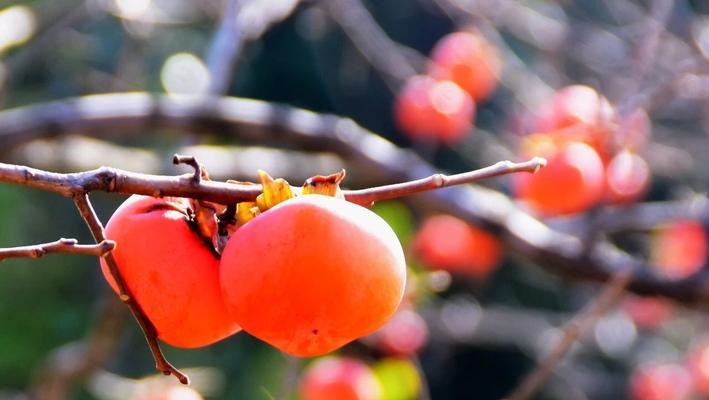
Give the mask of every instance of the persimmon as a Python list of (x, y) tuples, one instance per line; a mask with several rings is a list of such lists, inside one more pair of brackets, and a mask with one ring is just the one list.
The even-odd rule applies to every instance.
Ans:
[(160, 387), (152, 388), (148, 388), (148, 389), (137, 393), (130, 398), (130, 400), (204, 400), (203, 395), (202, 397), (198, 391), (186, 386), (169, 386), (161, 388)]
[(238, 229), (228, 240), (221, 259), (221, 285), (229, 311), (245, 331), (283, 351), (298, 356), (313, 356), (328, 353), (355, 339), (373, 332), (389, 319), (401, 302), (406, 280), (406, 270), (403, 252), (397, 237), (384, 220), (369, 210), (339, 198), (310, 194), (289, 199), (256, 216)]
[(646, 191), (650, 183), (650, 171), (648, 165), (640, 155), (628, 150), (622, 150), (614, 155), (606, 167), (607, 191), (606, 196), (608, 201), (612, 203), (619, 204), (633, 202), (639, 199)]
[(688, 367), (692, 377), (696, 391), (705, 396), (709, 395), (709, 343), (705, 339), (699, 346), (695, 346), (691, 351), (687, 361)]
[(633, 400), (688, 400), (692, 393), (693, 388), (691, 376), (687, 370), (682, 365), (674, 364), (647, 364), (641, 366), (634, 371), (630, 379), (630, 398)]
[(400, 130), (413, 139), (432, 139), (438, 141), (452, 143), (459, 141), (471, 130), (475, 111), (475, 104), (469, 95), (456, 84), (450, 81), (438, 81), (430, 77), (418, 75), (408, 79), (398, 95), (394, 107), (394, 118)]
[[(174, 346), (189, 348), (204, 346), (224, 338), (238, 331), (239, 327), (229, 315), (223, 301), (219, 283), (219, 261), (210, 248), (190, 226), (188, 200), (180, 198), (156, 198), (134, 195), (125, 201), (114, 213), (106, 225), (105, 234), (107, 238), (116, 241), (116, 247), (112, 252), (117, 262), (120, 273), (137, 302), (155, 327), (160, 339)], [(118, 287), (110, 273), (105, 260), (101, 259), (102, 272), (110, 285), (118, 294)]]
[(622, 309), (633, 321), (637, 327), (644, 329), (657, 329), (666, 321), (671, 318), (674, 312), (674, 307), (668, 300), (660, 297), (650, 297), (628, 296), (622, 301)]
[(383, 398), (381, 385), (368, 365), (354, 358), (329, 356), (316, 360), (304, 372), (300, 386), (300, 395), (302, 400), (378, 400)]
[(524, 151), (547, 158), (547, 166), (536, 174), (518, 174), (513, 177), (513, 188), (517, 197), (525, 201), (538, 212), (545, 215), (558, 215), (575, 213), (586, 210), (598, 202), (604, 193), (605, 185), (605, 175), (603, 163), (597, 152), (590, 146), (585, 143), (573, 141), (559, 144), (552, 139), (544, 140), (544, 135), (534, 135), (527, 139), (542, 136), (533, 143), (526, 146)]
[(427, 324), (423, 317), (414, 310), (409, 308), (406, 308), (398, 310), (391, 319), (380, 329), (372, 336), (372, 342), (375, 348), (389, 355), (404, 356), (415, 354), (424, 346), (428, 340), (429, 333)]
[(413, 242), (413, 251), (425, 265), (430, 267), (468, 275), (478, 279), (484, 279), (498, 266), (502, 256), (502, 250), (499, 241), (491, 234), (471, 225), (460, 219), (449, 215), (434, 215), (425, 219), (415, 235)]
[(431, 52), (431, 62), (429, 66), (429, 75), (437, 79), (453, 81), (469, 93), (476, 102), (488, 99), (496, 87), (502, 64), (499, 54), (495, 47), (477, 32), (454, 32), (440, 39)]
[(580, 124), (588, 126), (598, 126), (607, 123), (613, 116), (613, 110), (607, 99), (591, 87), (583, 85), (570, 85), (559, 89), (544, 103), (539, 107), (536, 130), (545, 132)]
[(677, 221), (658, 227), (653, 234), (651, 244), (651, 262), (661, 273), (671, 279), (681, 279), (686, 278), (700, 270), (706, 264), (708, 252), (707, 234), (703, 225), (699, 221), (688, 220), (684, 221)]
[(605, 161), (611, 153), (610, 144), (612, 122), (614, 118), (614, 111), (607, 99), (591, 87), (583, 85), (571, 85), (559, 89), (544, 103), (540, 106), (537, 112), (535, 127), (535, 132), (544, 132), (569, 140), (585, 142), (594, 148)]

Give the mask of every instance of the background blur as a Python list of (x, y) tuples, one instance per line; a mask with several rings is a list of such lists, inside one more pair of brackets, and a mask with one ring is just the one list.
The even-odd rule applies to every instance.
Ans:
[[(244, 35), (221, 88), (209, 74), (223, 50), (216, 38), (226, 2), (198, 0), (56, 0), (0, 1), (0, 110), (93, 94), (142, 91), (173, 94), (212, 93), (258, 99), (347, 117), (446, 172), (463, 172), (505, 159), (520, 160), (516, 150), (530, 111), (561, 86), (580, 83), (592, 86), (619, 108), (644, 107), (651, 119), (651, 137), (640, 153), (650, 166), (653, 182), (640, 201), (658, 205), (701, 198), (709, 185), (709, 69), (709, 2), (682, 0), (526, 0), (270, 1), (242, 0), (237, 21)], [(597, 295), (600, 286), (546, 272), (520, 252), (506, 251), (498, 268), (485, 278), (432, 272), (412, 251), (412, 237), (429, 212), (421, 203), (383, 202), (375, 208), (399, 233), (420, 288), (413, 305), (428, 323), (428, 341), (418, 353), (398, 365), (368, 341), (356, 342), (340, 351), (372, 365), (390, 398), (496, 399), (506, 395), (551, 348), (563, 325)], [(138, 327), (108, 290), (94, 257), (60, 254), (37, 259), (13, 259), (0, 263), (0, 399), (23, 399), (51, 383), (61, 398), (82, 399), (132, 398), (136, 385), (173, 385), (173, 377), (155, 378), (154, 364)], [(215, 179), (255, 179), (259, 167), (298, 186), (305, 177), (348, 167), (347, 187), (359, 188), (393, 181), (381, 171), (360, 168), (330, 151), (306, 152), (289, 142), (258, 143), (220, 134), (219, 127), (210, 127), (205, 135), (163, 130), (134, 129), (129, 131), (62, 133), (56, 136), (6, 143), (0, 134), (0, 161), (56, 171), (76, 172), (104, 165), (145, 173), (174, 174), (188, 171), (170, 164), (172, 153), (193, 154), (205, 164)], [(651, 327), (642, 326), (620, 302), (586, 332), (535, 398), (544, 399), (628, 399), (630, 376), (648, 362), (684, 364), (705, 333), (708, 320), (703, 313), (669, 302), (645, 312), (663, 318)], [(478, 102), (474, 132), (455, 145), (414, 142), (398, 129), (391, 114), (396, 95), (408, 75), (426, 69), (426, 58), (441, 36), (472, 26), (498, 50), (503, 66), (498, 87), (489, 99)], [(193, 373), (194, 388), (208, 399), (296, 398), (299, 375), (310, 360), (294, 360), (244, 333), (198, 351), (165, 348), (170, 362)], [(91, 244), (87, 229), (68, 198), (0, 183), (0, 247), (42, 243), (69, 236)], [(545, 222), (571, 234), (609, 237), (625, 250), (647, 260), (654, 227), (644, 219), (608, 233), (591, 230), (600, 205), (585, 216), (554, 217)], [(105, 222), (125, 197), (97, 192), (92, 197), (100, 217)], [(64, 376), (59, 372), (79, 356), (87, 363), (77, 376)], [(481, 184), (510, 195), (510, 179), (497, 178)], [(96, 351), (87, 357), (87, 342)]]

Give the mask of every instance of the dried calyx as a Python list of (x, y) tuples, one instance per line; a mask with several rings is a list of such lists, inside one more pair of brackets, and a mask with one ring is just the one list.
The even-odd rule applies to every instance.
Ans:
[[(211, 202), (192, 199), (189, 200), (193, 213), (191, 219), (197, 232), (206, 242), (211, 243), (217, 253), (221, 253), (228, 239), (237, 229), (250, 221), (260, 214), (287, 200), (300, 195), (317, 194), (344, 199), (342, 191), (339, 186), (345, 176), (345, 169), (330, 175), (318, 175), (307, 179), (300, 190), (294, 188), (283, 178), (274, 178), (264, 171), (259, 169), (258, 175), (262, 188), (262, 193), (253, 201), (246, 201), (227, 206)], [(226, 183), (245, 184), (255, 184), (252, 182), (244, 182), (229, 180)], [(202, 169), (201, 179), (209, 180), (208, 174)]]

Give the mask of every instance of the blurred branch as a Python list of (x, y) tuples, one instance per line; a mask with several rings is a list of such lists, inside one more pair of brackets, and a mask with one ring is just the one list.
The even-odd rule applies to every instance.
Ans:
[(660, 225), (679, 220), (699, 220), (709, 224), (709, 200), (705, 195), (695, 194), (690, 197), (677, 200), (640, 203), (634, 205), (607, 207), (597, 210), (592, 219), (585, 215), (569, 218), (565, 218), (549, 223), (566, 232), (578, 232), (589, 229), (589, 225), (598, 231), (606, 233), (615, 233), (623, 231), (647, 231)]
[(222, 18), (205, 57), (210, 75), (210, 86), (207, 92), (211, 95), (218, 95), (226, 93), (233, 74), (233, 68), (246, 41), (257, 39), (265, 33), (267, 29), (291, 15), (301, 0), (227, 0)]
[(67, 239), (63, 238), (54, 242), (35, 245), (9, 248), (0, 248), (0, 262), (8, 258), (18, 258), (22, 257), (29, 258), (40, 258), (46, 254), (57, 253), (69, 253), (98, 256), (102, 256), (113, 249), (115, 246), (115, 242), (109, 240), (101, 242), (95, 245), (80, 245), (76, 239)]
[(506, 398), (506, 400), (525, 400), (532, 397), (546, 380), (580, 336), (588, 331), (595, 323), (620, 297), (633, 276), (633, 271), (629, 269), (615, 273), (598, 296), (587, 308), (564, 327), (562, 337), (546, 358), (531, 372), (524, 379)]
[(396, 88), (405, 80), (417, 73), (416, 69), (401, 50), (400, 45), (389, 38), (383, 29), (376, 21), (360, 0), (326, 0), (321, 2), (361, 53), (373, 67), (394, 80), (392, 89)]
[[(112, 253), (110, 252), (103, 256), (112, 277), (118, 288), (119, 297), (123, 303), (127, 304), (133, 315), (140, 326), (143, 332), (156, 364), (156, 368), (162, 373), (166, 375), (173, 375), (183, 384), (189, 384), (189, 377), (183, 373), (168, 362), (163, 354), (157, 339), (157, 332), (153, 324), (145, 314), (131, 293), (130, 290), (122, 277), (116, 260)], [(97, 242), (102, 242), (106, 240), (104, 234), (104, 229), (90, 202), (88, 194), (75, 194), (74, 201), (81, 215), (87, 224), (92, 235)]]
[[(7, 149), (32, 139), (70, 133), (81, 133), (102, 136), (118, 131), (124, 136), (130, 132), (167, 128), (180, 132), (214, 132), (252, 142), (288, 144), (305, 149), (334, 152), (361, 167), (376, 171), (391, 181), (410, 181), (434, 175), (439, 172), (409, 150), (401, 149), (348, 119), (260, 101), (226, 97), (190, 101), (138, 93), (90, 96), (42, 104), (0, 112), (0, 149)], [(481, 224), (499, 233), (510, 248), (526, 259), (558, 275), (572, 279), (605, 282), (617, 271), (632, 267), (636, 272), (628, 287), (637, 294), (666, 296), (684, 304), (709, 307), (709, 275), (702, 273), (683, 280), (673, 281), (651, 274), (644, 261), (633, 257), (607, 242), (601, 241), (584, 246), (579, 238), (552, 229), (522, 210), (501, 193), (468, 184), (413, 196), (410, 200), (426, 210), (446, 212), (460, 217), (472, 223)], [(228, 197), (227, 192), (235, 193), (242, 189), (227, 184), (202, 182), (212, 187), (181, 194), (197, 197), (208, 192), (212, 195)], [(181, 182), (189, 182), (190, 178), (160, 177), (152, 183)], [(80, 188), (62, 186), (62, 191), (71, 194)], [(149, 191), (146, 185), (139, 193), (164, 194), (157, 190)], [(18, 180), (18, 184), (33, 176), (29, 173)], [(259, 191), (257, 185), (250, 190)]]
[(210, 83), (208, 90), (209, 94), (216, 95), (226, 93), (231, 77), (234, 65), (243, 45), (244, 36), (238, 24), (238, 15), (242, 1), (238, 0), (227, 0), (224, 14), (208, 49), (205, 59), (209, 71)]
[[(455, 0), (431, 0), (435, 5), (457, 25), (473, 23), (476, 28), (483, 33), (486, 38), (492, 42), (499, 51), (502, 58), (503, 69), (500, 78), (500, 83), (507, 88), (518, 102), (528, 110), (534, 110), (538, 103), (551, 95), (553, 89), (535, 71), (526, 64), (506, 42), (495, 25), (495, 18), (488, 19), (487, 11), (482, 11), (486, 8), (496, 8), (498, 17), (508, 12), (514, 14), (508, 19), (518, 26), (526, 26), (530, 29), (524, 22), (530, 22), (525, 18), (521, 21), (514, 19), (520, 16), (515, 14), (514, 10), (519, 7), (523, 7), (514, 2), (505, 0), (505, 5), (501, 7), (495, 2), (491, 2), (484, 8), (481, 3), (479, 8), (471, 9), (465, 7)], [(547, 38), (543, 40), (547, 46), (558, 47), (565, 31), (562, 24), (561, 28), (556, 28), (551, 24), (544, 22), (547, 28), (560, 31), (553, 34), (554, 38)], [(545, 30), (536, 37), (544, 37)], [(524, 34), (528, 38), (536, 35)]]
[(636, 52), (635, 57), (631, 58), (627, 71), (632, 79), (633, 87), (629, 88), (631, 92), (637, 92), (638, 87), (645, 82), (648, 73), (655, 64), (661, 37), (665, 32), (667, 23), (675, 6), (675, 0), (653, 0), (650, 11), (645, 20), (643, 32), (636, 46)]
[(45, 361), (31, 388), (32, 398), (46, 400), (62, 400), (70, 398), (69, 391), (75, 383), (84, 379), (106, 362), (115, 349), (120, 335), (119, 333), (125, 322), (123, 305), (112, 296), (107, 296), (101, 303), (94, 326), (89, 334), (84, 340), (64, 345), (54, 351)]

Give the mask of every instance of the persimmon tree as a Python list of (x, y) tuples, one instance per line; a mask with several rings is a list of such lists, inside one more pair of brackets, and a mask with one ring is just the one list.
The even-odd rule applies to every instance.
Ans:
[[(704, 311), (709, 303), (707, 264), (706, 132), (707, 8), (700, 2), (649, 1), (570, 2), (478, 1), (363, 2), (359, 0), (176, 2), (118, 1), (15, 2), (0, 7), (0, 129), (0, 262), (0, 336), (0, 390), (40, 399), (85, 398), (249, 398), (257, 396), (310, 399), (573, 398), (689, 399), (706, 393)], [(23, 358), (21, 351), (44, 332), (23, 322), (24, 315), (36, 315), (43, 327), (72, 326), (60, 335), (46, 335), (53, 347)], [(158, 371), (178, 379), (158, 380), (124, 317), (128, 309), (141, 329)], [(96, 303), (93, 322), (71, 323), (68, 302)], [(85, 267), (84, 279), (52, 280), (75, 262)], [(53, 302), (50, 312), (19, 299)], [(18, 271), (38, 282), (25, 289)], [(92, 314), (83, 303), (76, 314)]]

